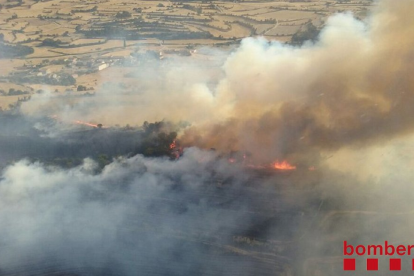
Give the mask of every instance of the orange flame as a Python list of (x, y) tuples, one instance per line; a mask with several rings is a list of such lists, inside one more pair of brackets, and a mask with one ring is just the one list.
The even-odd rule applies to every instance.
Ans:
[(78, 124), (92, 127), (97, 128), (101, 126), (102, 128), (102, 125), (94, 124), (86, 122), (80, 121), (81, 120), (77, 120), (73, 122), (76, 124)]
[(183, 148), (182, 148), (179, 143), (177, 146), (177, 140), (176, 142), (175, 138), (169, 146), (171, 153), (174, 158), (175, 159), (179, 159), (183, 152)]
[(273, 166), (275, 169), (282, 170), (295, 170), (296, 168), (297, 167), (290, 164), (285, 160), (281, 162), (277, 161), (273, 164)]

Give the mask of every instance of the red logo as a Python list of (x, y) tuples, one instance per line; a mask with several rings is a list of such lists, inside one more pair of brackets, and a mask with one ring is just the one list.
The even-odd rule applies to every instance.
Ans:
[[(343, 269), (347, 271), (356, 271), (356, 258), (352, 258), (351, 256), (363, 256), (367, 257), (366, 262), (366, 269), (369, 271), (377, 271), (378, 269), (379, 260), (376, 256), (382, 256), (389, 257), (388, 261), (389, 263), (389, 271), (401, 271), (401, 260), (400, 256), (411, 256), (414, 251), (414, 245), (395, 245), (391, 244), (387, 241), (385, 241), (384, 245), (360, 245), (354, 246), (350, 244), (346, 241), (344, 241), (343, 248), (344, 255), (345, 257), (343, 261)], [(414, 259), (412, 259), (412, 270), (414, 270)]]

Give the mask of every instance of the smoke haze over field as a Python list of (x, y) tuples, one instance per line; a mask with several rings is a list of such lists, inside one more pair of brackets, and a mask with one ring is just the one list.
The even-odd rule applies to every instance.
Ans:
[[(336, 149), (348, 144), (371, 143), (409, 132), (413, 129), (413, 83), (411, 79), (414, 37), (413, 18), (410, 13), (413, 4), (411, 0), (395, 1), (384, 0), (379, 2), (372, 15), (363, 23), (349, 14), (340, 14), (330, 17), (315, 44), (306, 44), (300, 48), (256, 38), (243, 39), (241, 46), (228, 55), (224, 52), (209, 50), (215, 65), (223, 64), (221, 74), (212, 74), (205, 60), (173, 59), (160, 65), (138, 67), (135, 76), (138, 87), (125, 96), (121, 87), (104, 88), (97, 96), (83, 101), (70, 107), (63, 100), (56, 108), (63, 109), (62, 116), (98, 121), (105, 124), (124, 123), (140, 124), (144, 121), (162, 120), (189, 121), (194, 127), (188, 130), (182, 138), (185, 143), (206, 148), (214, 147), (223, 151), (244, 150), (254, 153), (257, 158), (265, 160), (290, 157), (295, 158), (298, 153), (305, 155), (313, 150)], [(51, 96), (39, 96), (22, 107), (28, 113), (51, 111), (42, 104), (50, 102)], [(110, 80), (112, 75), (104, 75)]]
[(368, 142), (372, 143), (411, 131), (414, 125), (413, 116), (414, 84), (411, 77), (414, 40), (413, 18), (408, 11), (414, 6), (412, 1), (381, 1), (366, 24), (355, 19), (349, 14), (339, 14), (328, 19), (317, 43), (297, 48), (268, 42), (264, 40), (247, 39), (225, 64), (226, 77), (218, 88), (219, 99), (232, 104), (230, 114), (219, 124), (213, 123), (211, 127), (197, 129), (194, 134), (188, 134), (189, 144), (199, 144), (208, 147), (246, 149), (268, 158), (281, 158), (300, 152), (305, 152), (314, 149), (336, 149), (345, 145)]
[[(189, 148), (183, 158), (176, 162), (160, 159), (152, 159), (139, 156), (128, 159), (120, 159), (107, 166), (101, 174), (93, 174), (96, 163), (87, 159), (82, 166), (67, 170), (21, 161), (4, 170), (0, 186), (1, 201), (0, 216), (2, 223), (0, 227), (0, 275), (16, 272), (27, 273), (38, 266), (43, 269), (58, 266), (58, 270), (82, 275), (165, 275), (252, 275), (260, 271), (267, 275), (272, 271), (283, 271), (286, 262), (290, 262), (288, 257), (279, 256), (276, 252), (250, 257), (238, 256), (238, 249), (225, 245), (232, 241), (233, 236), (258, 231), (263, 238), (274, 231), (278, 231), (278, 236), (291, 239), (297, 234), (285, 230), (301, 221), (299, 212), (293, 209), (288, 212), (290, 219), (279, 226), (277, 221), (284, 221), (283, 217), (276, 220), (267, 210), (270, 206), (289, 206), (288, 202), (266, 186), (257, 182), (251, 192), (246, 185), (246, 175), (237, 167), (231, 166), (225, 161), (216, 159), (215, 154)], [(232, 186), (218, 190), (213, 181), (217, 175), (225, 179), (232, 178)], [(256, 222), (265, 224), (257, 229), (251, 225)], [(265, 264), (268, 257), (275, 259), (269, 264)]]

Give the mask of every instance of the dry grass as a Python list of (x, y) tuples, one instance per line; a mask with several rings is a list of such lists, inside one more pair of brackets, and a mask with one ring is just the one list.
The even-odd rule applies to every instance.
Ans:
[[(370, 8), (368, 0), (352, 1), (345, 5), (333, 0), (317, 0), (306, 2), (291, 3), (286, 1), (262, 2), (223, 2), (203, 3), (199, 1), (184, 2), (185, 6), (171, 1), (101, 0), (87, 2), (79, 0), (61, 0), (41, 1), (25, 0), (23, 6), (0, 9), (0, 31), (4, 36), (5, 41), (11, 43), (21, 43), (34, 48), (34, 53), (24, 59), (0, 60), (0, 76), (6, 76), (25, 65), (35, 65), (46, 59), (54, 61), (75, 57), (83, 57), (92, 60), (102, 57), (126, 57), (135, 51), (153, 50), (158, 52), (170, 50), (185, 49), (188, 45), (204, 46), (213, 46), (228, 43), (237, 43), (241, 38), (260, 35), (272, 40), (290, 41), (292, 35), (302, 26), (310, 21), (319, 27), (329, 15), (341, 11), (350, 10), (360, 17), (366, 16)], [(156, 24), (144, 31), (130, 23), (120, 23), (126, 30), (137, 28), (134, 32), (147, 35), (146, 40), (128, 40), (125, 49), (121, 37), (112, 39), (102, 44), (86, 46), (83, 45), (105, 41), (104, 37), (85, 38), (82, 33), (76, 31), (76, 26), (87, 29), (116, 21), (115, 14), (123, 11), (130, 12), (135, 19), (140, 19), (146, 23), (157, 23), (161, 28), (161, 33), (183, 31), (184, 33), (199, 32), (209, 33), (213, 38), (181, 39), (177, 38), (163, 41), (157, 38)], [(96, 89), (101, 84), (100, 73), (78, 76), (77, 83)], [(38, 47), (44, 39), (59, 40), (66, 44), (80, 47), (68, 48)], [(15, 97), (0, 97), (0, 106), (8, 105)], [(50, 68), (54, 73), (65, 68), (42, 65), (42, 70)], [(66, 91), (64, 87), (49, 86), (50, 90)], [(38, 84), (26, 84), (36, 90), (43, 86)], [(0, 0), (0, 4), (7, 5), (7, 0)], [(202, 58), (199, 54), (191, 58)], [(114, 69), (105, 69), (109, 73)], [(91, 10), (96, 6), (97, 10)]]

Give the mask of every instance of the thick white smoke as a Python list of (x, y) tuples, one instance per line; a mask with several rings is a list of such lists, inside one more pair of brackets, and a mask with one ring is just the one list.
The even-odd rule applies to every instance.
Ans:
[[(141, 132), (117, 129), (95, 129), (83, 131), (73, 131), (61, 136), (42, 138), (30, 125), (36, 119), (26, 120), (17, 115), (1, 114), (2, 135), (0, 147), (3, 161), (13, 163), (2, 170), (0, 178), (0, 218), (3, 222), (0, 226), (0, 274), (48, 274), (65, 272), (80, 275), (135, 275), (136, 271), (153, 275), (190, 275), (202, 272), (206, 275), (249, 275), (262, 271), (284, 271), (292, 267), (290, 242), (300, 230), (290, 231), (304, 220), (301, 208), (311, 209), (301, 194), (293, 197), (275, 189), (276, 179), (273, 174), (255, 178), (236, 164), (231, 164), (213, 151), (202, 151), (195, 148), (187, 149), (179, 160), (145, 158), (141, 156), (117, 158), (100, 171), (102, 164), (86, 159), (80, 166), (68, 168), (67, 162), (89, 154), (94, 157), (108, 146), (113, 150), (108, 156), (116, 156), (117, 149), (124, 146), (124, 153), (128, 153), (142, 137)], [(12, 162), (20, 156), (27, 156), (32, 160), (36, 158), (64, 166), (60, 167), (27, 160)], [(287, 245), (279, 246), (273, 237), (285, 240)], [(268, 258), (276, 260), (269, 263)]]
[[(31, 273), (37, 269), (42, 273), (47, 273), (48, 269), (52, 271), (66, 271), (80, 275), (101, 274), (120, 275), (135, 275), (139, 272), (148, 275), (191, 275), (203, 271), (208, 275), (252, 275), (261, 262), (243, 269), (241, 265), (249, 265), (250, 258), (234, 258), (241, 253), (227, 245), (232, 243), (233, 236), (248, 230), (253, 219), (262, 216), (259, 211), (252, 210), (251, 205), (259, 206), (249, 194), (243, 195), (240, 184), (246, 182), (244, 173), (237, 167), (231, 166), (211, 152), (189, 149), (183, 158), (175, 162), (165, 159), (154, 159), (137, 156), (127, 159), (121, 158), (106, 166), (102, 173), (95, 174), (95, 162), (86, 159), (83, 165), (67, 170), (22, 160), (4, 170), (0, 182), (0, 268), (2, 273)], [(232, 185), (225, 189), (217, 187), (217, 181), (232, 177)]]
[[(414, 124), (408, 118), (414, 115), (411, 106), (414, 102), (412, 81), (409, 73), (413, 70), (410, 60), (414, 43), (413, 39), (412, 16), (407, 12), (412, 6), (412, 2), (407, 0), (397, 2), (382, 0), (364, 23), (349, 13), (338, 14), (329, 18), (321, 32), (317, 42), (295, 47), (259, 38), (248, 38), (243, 40), (240, 47), (231, 52), (205, 50), (213, 60), (197, 57), (172, 59), (158, 63), (138, 65), (135, 71), (129, 73), (130, 78), (125, 79), (126, 87), (117, 86), (101, 87), (95, 97), (77, 98), (70, 102), (66, 97), (56, 97), (50, 94), (36, 95), (21, 108), (28, 114), (59, 114), (62, 119), (74, 120), (79, 119), (107, 124), (127, 124), (140, 125), (145, 121), (169, 120), (175, 122), (186, 121), (194, 125), (181, 136), (184, 143), (206, 148), (215, 148), (221, 151), (244, 150), (253, 153), (257, 159), (264, 161), (286, 158), (301, 162), (314, 157), (314, 151), (333, 150), (350, 144), (373, 143), (410, 132)], [(105, 79), (117, 81), (116, 69), (102, 73)]]

